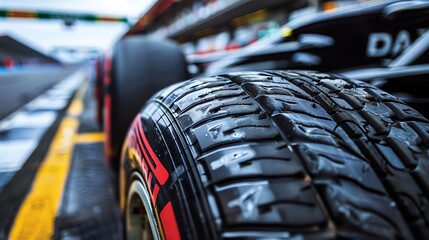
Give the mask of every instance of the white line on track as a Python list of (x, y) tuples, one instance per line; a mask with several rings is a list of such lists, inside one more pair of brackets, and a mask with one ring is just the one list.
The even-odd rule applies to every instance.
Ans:
[[(4, 181), (9, 181), (17, 170), (18, 172), (38, 145), (42, 137), (55, 120), (59, 111), (65, 109), (73, 94), (88, 75), (88, 69), (84, 67), (62, 81), (12, 114), (0, 121), (0, 135), (7, 136), (0, 139), (0, 174), (8, 173), (6, 178), (0, 178)], [(23, 129), (28, 130), (28, 134), (17, 139), (13, 137), (13, 133), (9, 139), (7, 133), (11, 133), (15, 130), (20, 130)], [(0, 186), (5, 186), (3, 181)], [(30, 131), (35, 129), (40, 131)]]

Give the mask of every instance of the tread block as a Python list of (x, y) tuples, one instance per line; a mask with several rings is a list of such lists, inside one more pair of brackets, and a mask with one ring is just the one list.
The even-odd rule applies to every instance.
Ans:
[(354, 109), (359, 110), (363, 108), (365, 104), (365, 101), (363, 101), (350, 94), (343, 90), (343, 91), (340, 92), (339, 96), (343, 99), (354, 108)]
[(347, 230), (353, 230), (354, 233), (358, 229), (363, 232), (377, 238), (388, 239), (396, 239), (401, 238), (406, 239), (410, 239), (411, 235), (397, 210), (396, 204), (388, 198), (375, 195), (369, 195), (363, 190), (352, 183), (343, 181), (342, 186), (336, 185), (327, 185), (324, 196), (327, 201), (331, 213), (337, 221), (342, 233), (339, 234), (348, 235)]
[(308, 101), (314, 101), (306, 92), (289, 82), (284, 81), (280, 83), (276, 82), (262, 82), (264, 83), (256, 82), (249, 82), (242, 84), (242, 88), (244, 89), (253, 96), (257, 97), (260, 95), (275, 95), (288, 96), (307, 100)]
[(410, 122), (409, 124), (414, 130), (419, 135), (423, 142), (421, 143), (427, 146), (429, 145), (429, 124), (423, 123)]
[(411, 173), (422, 188), (426, 194), (427, 193), (429, 192), (429, 162), (427, 161), (420, 161), (418, 167)]
[(284, 83), (284, 82), (283, 78), (274, 76), (270, 74), (262, 72), (254, 72), (248, 71), (250, 72), (243, 72), (229, 73), (226, 75), (222, 75), (225, 77), (231, 79), (231, 80), (239, 85), (246, 83), (253, 82), (269, 82), (280, 83)]
[(385, 105), (385, 104), (377, 102), (373, 102), (369, 103), (366, 103), (364, 107), (360, 112), (361, 113), (365, 113), (363, 112), (369, 113), (375, 118), (379, 120), (384, 122), (384, 124), (391, 123), (395, 121), (392, 119), (394, 115), (394, 112)]
[(272, 114), (281, 113), (302, 113), (314, 118), (329, 120), (331, 119), (329, 115), (323, 109), (319, 104), (312, 102), (293, 97), (286, 96), (282, 97), (272, 96), (265, 96), (263, 95), (256, 98), (255, 99), (259, 104), (264, 106), (266, 110)]
[(323, 93), (320, 93), (316, 95), (315, 98), (322, 107), (331, 115), (335, 113), (339, 110), (340, 110), (338, 105), (328, 96)]
[[(343, 180), (350, 181), (361, 187), (375, 193), (387, 196), (386, 192), (378, 177), (372, 169), (370, 165), (363, 160), (343, 151), (339, 151), (335, 147), (319, 144), (303, 144), (297, 147), (300, 154), (304, 159), (307, 168), (314, 179), (318, 182), (325, 182), (336, 185), (342, 182)], [(361, 197), (367, 196), (369, 194), (366, 194)]]
[(428, 120), (421, 115), (421, 114), (411, 107), (401, 103), (397, 103), (389, 102), (385, 104), (396, 113), (396, 117), (400, 120), (415, 120), (423, 122), (428, 122)]
[(377, 88), (367, 88), (366, 91), (372, 95), (377, 101), (384, 102), (392, 102), (403, 103), (400, 99), (379, 89)]
[(305, 173), (295, 154), (285, 147), (275, 142), (269, 142), (264, 144), (247, 144), (222, 148), (209, 153), (197, 160), (197, 161), (205, 166), (209, 180), (208, 184), (211, 184), (245, 178), (271, 178), (275, 177), (292, 178), (304, 178)]
[(229, 99), (224, 101), (216, 100), (201, 104), (192, 108), (179, 116), (178, 119), (179, 123), (184, 130), (187, 130), (188, 128), (200, 123), (206, 121), (221, 117), (225, 117), (233, 115), (238, 115), (255, 114), (260, 112), (259, 107), (248, 98), (242, 98), (237, 101), (237, 99)]
[(369, 125), (370, 126), (375, 130), (376, 134), (385, 134), (389, 132), (389, 128), (385, 122), (380, 119), (377, 115), (370, 112), (365, 111), (361, 111), (360, 114), (368, 121)]
[(200, 103), (204, 103), (211, 100), (216, 99), (228, 97), (238, 97), (245, 94), (243, 90), (238, 86), (229, 86), (221, 85), (223, 86), (218, 86), (211, 88), (205, 88), (192, 92), (188, 94), (184, 97), (174, 102), (173, 109), (176, 111), (183, 111), (191, 106), (196, 105)]
[(155, 95), (155, 97), (162, 99), (164, 104), (169, 106), (180, 98), (187, 95), (187, 94), (201, 89), (213, 87), (220, 86), (230, 83), (231, 82), (227, 79), (218, 76), (216, 77), (209, 77), (194, 79), (175, 84), (171, 86), (166, 88)]
[[(361, 138), (364, 134), (364, 133), (361, 126), (355, 122), (353, 121), (349, 121), (345, 120), (347, 121), (342, 121), (338, 126), (342, 128), (347, 133), (350, 138), (355, 139)], [(341, 117), (340, 115), (339, 117)]]
[(417, 163), (412, 153), (408, 148), (408, 147), (398, 140), (394, 138), (388, 137), (387, 139), (386, 137), (386, 141), (402, 160), (407, 167), (413, 169), (416, 167)]
[[(409, 223), (421, 221), (429, 222), (429, 201), (426, 195), (421, 191), (419, 187), (415, 182), (411, 175), (406, 172), (393, 169), (388, 169), (392, 174), (387, 177), (383, 181), (387, 186), (397, 194), (395, 196), (398, 206), (402, 207), (404, 215)], [(427, 228), (425, 229), (429, 232), (429, 229)]]
[(341, 79), (321, 79), (319, 83), (323, 86), (327, 88), (332, 91), (332, 92), (337, 93), (341, 92), (343, 89), (347, 89), (354, 88), (354, 86), (348, 82), (345, 81)]
[(333, 97), (331, 100), (339, 107), (342, 109), (340, 110), (353, 110), (356, 108), (351, 105), (345, 100), (341, 98), (337, 97)]
[(204, 151), (215, 146), (235, 142), (247, 140), (262, 140), (266, 139), (269, 140), (279, 138), (279, 133), (268, 119), (260, 119), (258, 115), (252, 115), (243, 117), (229, 118), (230, 121), (225, 121), (225, 119), (209, 121), (210, 122), (195, 128), (190, 129), (192, 134), (196, 140), (201, 150)]
[(266, 225), (282, 227), (299, 227), (308, 226), (309, 230), (315, 226), (327, 224), (327, 219), (319, 206), (314, 190), (309, 183), (302, 180), (291, 179), (289, 180), (282, 180), (259, 181), (250, 181), (232, 184), (215, 188), (221, 207), (221, 213), (224, 215), (229, 226), (248, 224), (257, 224), (257, 228)]
[(373, 96), (365, 90), (368, 88), (365, 88), (359, 87), (355, 85), (353, 88), (343, 89), (340, 94), (342, 96), (348, 95), (354, 98), (359, 102), (364, 103), (374, 102), (374, 96)]
[(339, 141), (342, 141), (335, 135), (335, 130), (336, 124), (330, 121), (324, 119), (320, 119), (309, 116), (305, 114), (293, 113), (283, 113), (279, 114), (274, 114), (273, 119), (276, 123), (284, 132), (287, 138), (292, 141), (306, 141), (324, 143), (336, 146), (340, 145)]

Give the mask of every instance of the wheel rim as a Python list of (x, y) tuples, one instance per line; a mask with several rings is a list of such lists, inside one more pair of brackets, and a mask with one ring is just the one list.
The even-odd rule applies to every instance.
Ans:
[(158, 226), (153, 213), (153, 209), (148, 191), (143, 181), (134, 180), (130, 186), (128, 195), (127, 199), (126, 218), (126, 239), (147, 239), (151, 240), (154, 239), (156, 240), (161, 239), (158, 230)]

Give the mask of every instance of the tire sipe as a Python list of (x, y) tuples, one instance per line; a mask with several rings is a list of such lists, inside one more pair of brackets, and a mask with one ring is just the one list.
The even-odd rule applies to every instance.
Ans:
[(429, 155), (429, 124), (427, 119), (395, 97), (365, 83), (336, 75), (305, 71), (270, 71), (266, 72), (242, 72), (191, 80), (168, 87), (152, 97), (133, 122), (123, 149), (121, 174), (121, 197), (127, 196), (132, 174), (137, 174), (145, 181), (155, 212), (160, 234), (168, 239), (241, 239), (245, 238), (342, 239), (429, 239)]

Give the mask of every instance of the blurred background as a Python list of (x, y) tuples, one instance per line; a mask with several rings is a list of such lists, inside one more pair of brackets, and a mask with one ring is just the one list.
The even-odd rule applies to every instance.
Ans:
[[(306, 0), (288, 1), (288, 7), (279, 7), (286, 1), (282, 0), (258, 1), (231, 0), (171, 1), (143, 0), (111, 0), (107, 1), (97, 0), (88, 1), (80, 0), (71, 2), (63, 0), (57, 1), (44, 0), (40, 1), (22, 0), (23, 1), (4, 0), (0, 4), (1, 65), (8, 68), (24, 65), (33, 64), (39, 61), (52, 63), (52, 59), (65, 63), (76, 63), (96, 57), (109, 49), (135, 24), (133, 31), (143, 33), (158, 38), (170, 38), (179, 42), (187, 55), (203, 54), (237, 50), (277, 31), (280, 26), (293, 19), (320, 11), (327, 11), (352, 5), (360, 4), (367, 1), (342, 0), (338, 1)], [(21, 55), (11, 50), (7, 51), (7, 44), (11, 44), (20, 49)], [(30, 49), (38, 51), (40, 60), (28, 53)], [(162, 5), (146, 16), (142, 18), (155, 4)], [(25, 45), (28, 56), (24, 56), (24, 46), (18, 47), (17, 43)], [(54, 58), (49, 60), (43, 56)]]
[[(154, 4), (157, 0), (127, 0), (123, 1), (115, 0), (104, 1), (100, 0), (89, 1), (79, 0), (71, 2), (63, 0), (57, 1), (44, 0), (40, 1), (25, 0), (21, 1), (5, 0), (0, 3), (0, 35), (4, 41), (8, 38), (23, 44), (30, 48), (64, 63), (75, 63), (96, 56), (110, 48), (128, 29), (139, 18)], [(17, 65), (30, 63), (36, 59), (15, 56), (6, 56), (2, 47), (1, 56), (4, 65)]]

